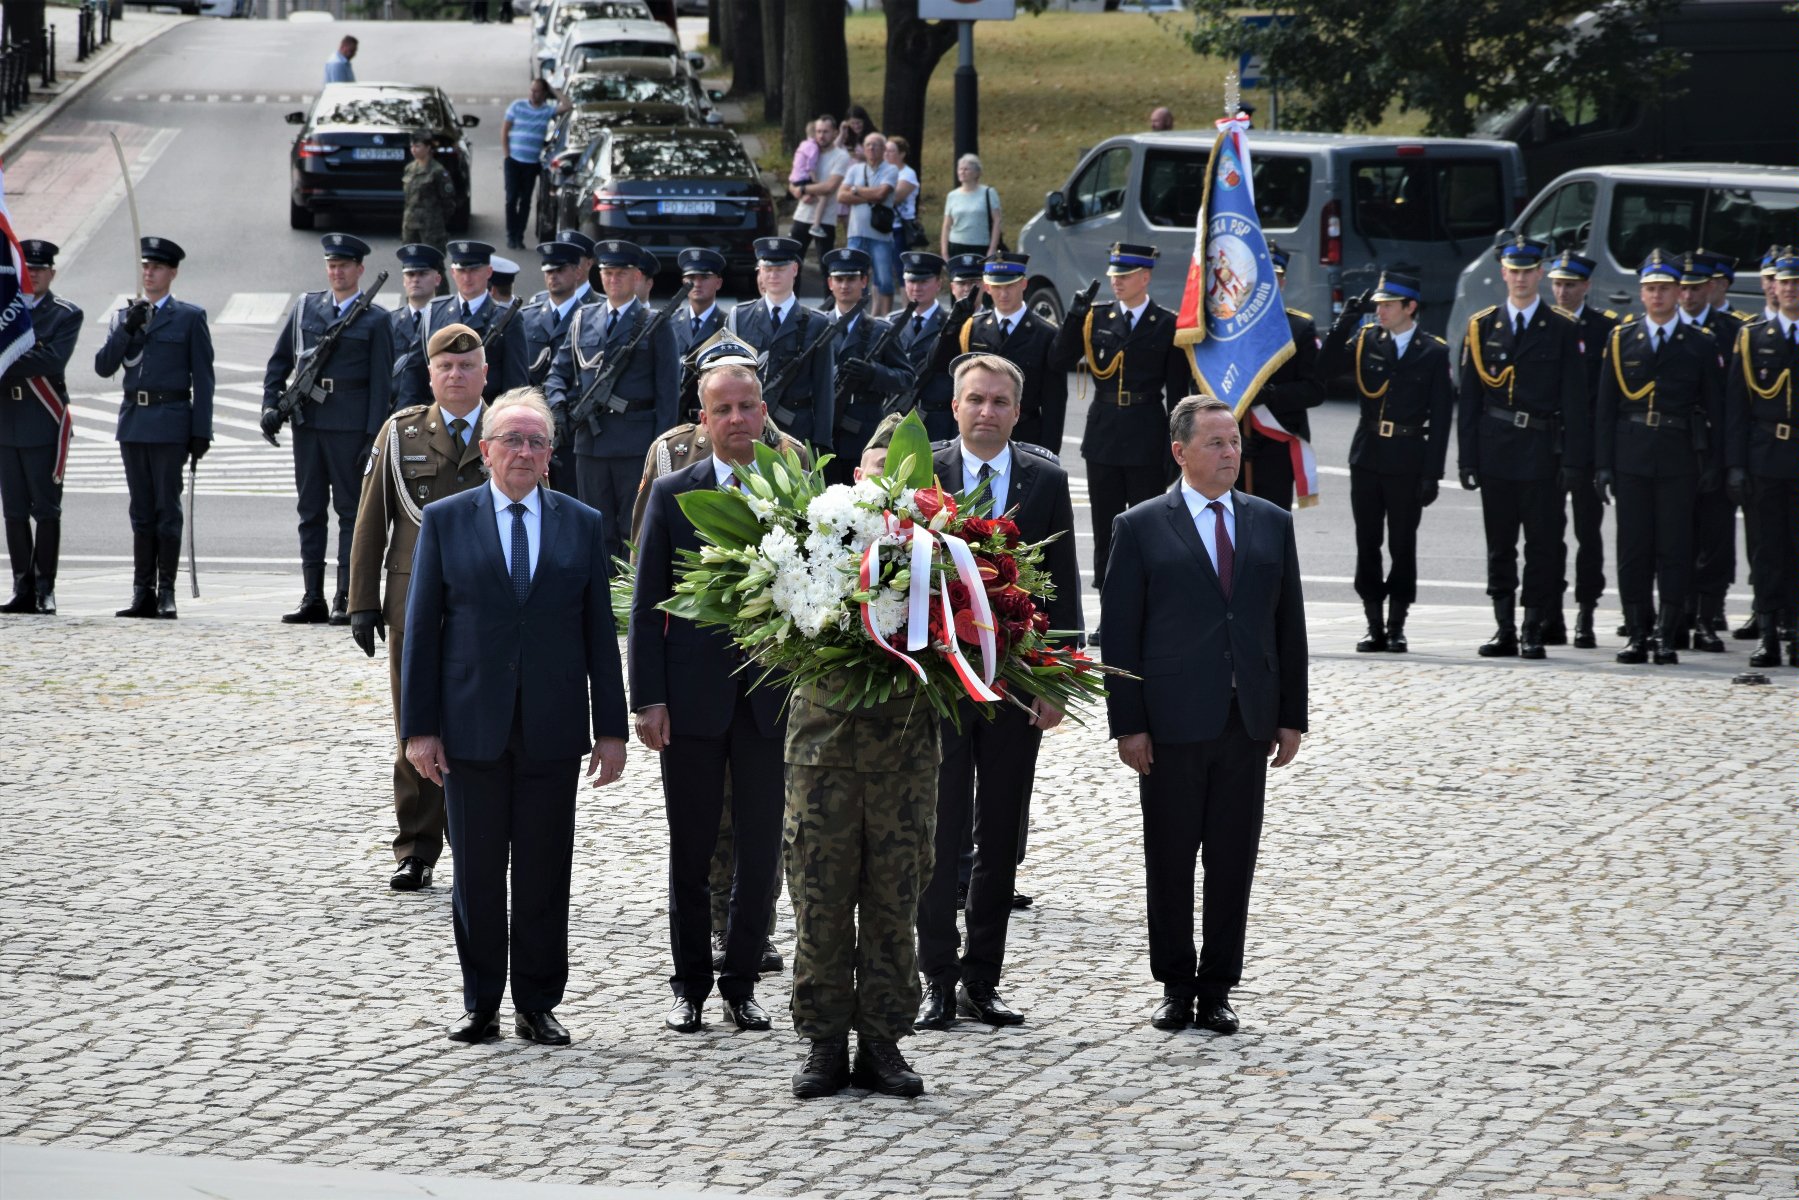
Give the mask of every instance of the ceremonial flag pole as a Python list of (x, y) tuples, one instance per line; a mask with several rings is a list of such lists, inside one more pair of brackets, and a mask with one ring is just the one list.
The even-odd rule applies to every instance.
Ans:
[(0, 259), (0, 372), (32, 349), (36, 342), (29, 306), (25, 300), (31, 291), (31, 282), (19, 242), (12, 228), (5, 200), (3, 163), (0, 163), (0, 236), (4, 243)]

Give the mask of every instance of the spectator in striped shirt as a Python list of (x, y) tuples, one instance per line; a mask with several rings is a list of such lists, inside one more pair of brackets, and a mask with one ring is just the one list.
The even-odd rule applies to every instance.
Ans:
[(541, 155), (549, 124), (557, 109), (550, 88), (544, 79), (533, 79), (527, 98), (514, 101), (507, 109), (502, 126), (502, 139), (507, 149), (504, 164), (505, 209), (508, 248), (523, 248), (526, 225), (540, 169)]

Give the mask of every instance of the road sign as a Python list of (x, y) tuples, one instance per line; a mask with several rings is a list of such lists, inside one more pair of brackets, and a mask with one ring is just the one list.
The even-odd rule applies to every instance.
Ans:
[(921, 19), (929, 20), (938, 19), (965, 21), (976, 20), (1015, 20), (1016, 0), (919, 0), (918, 14)]
[[(1247, 52), (1240, 54), (1238, 70), (1240, 86), (1246, 88), (1268, 86), (1271, 81), (1267, 76), (1264, 56)], [(1239, 19), (1247, 27), (1261, 30), (1277, 25), (1282, 28), (1289, 26), (1294, 18), (1290, 15), (1259, 14), (1245, 16)]]

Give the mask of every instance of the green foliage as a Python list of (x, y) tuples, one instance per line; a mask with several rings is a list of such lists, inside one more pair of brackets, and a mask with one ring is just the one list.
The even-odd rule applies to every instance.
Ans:
[(917, 411), (913, 410), (906, 415), (894, 430), (888, 453), (886, 475), (902, 481), (903, 486), (910, 488), (929, 488), (934, 481), (933, 457), (930, 437)]

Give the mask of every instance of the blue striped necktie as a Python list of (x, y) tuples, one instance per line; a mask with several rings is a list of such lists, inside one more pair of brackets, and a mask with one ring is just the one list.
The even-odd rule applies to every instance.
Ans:
[(518, 501), (507, 506), (512, 515), (510, 562), (510, 571), (515, 597), (521, 605), (526, 601), (530, 587), (530, 579), (528, 537), (524, 517), (526, 506)]

